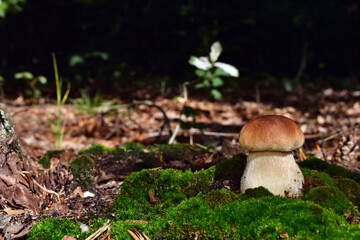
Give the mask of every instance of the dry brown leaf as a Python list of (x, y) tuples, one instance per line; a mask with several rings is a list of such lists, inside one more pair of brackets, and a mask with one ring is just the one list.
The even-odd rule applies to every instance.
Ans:
[(141, 223), (142, 224), (148, 224), (148, 222), (143, 220), (125, 220), (125, 222)]
[(155, 204), (159, 201), (154, 197), (154, 195), (151, 189), (150, 189), (148, 193), (149, 195), (150, 204), (151, 203)]
[(84, 194), (80, 186), (78, 187), (74, 190), (72, 195), (74, 199), (78, 194), (81, 198), (82, 197), (84, 196)]
[(70, 236), (65, 236), (61, 239), (64, 240), (76, 240), (76, 239)]
[(279, 238), (283, 238), (281, 239), (285, 238), (289, 238), (289, 236), (287, 232), (284, 232), (280, 234), (279, 237)]
[(22, 209), (12, 209), (5, 206), (4, 210), (7, 214), (12, 215), (14, 216), (19, 215), (26, 213), (26, 211)]

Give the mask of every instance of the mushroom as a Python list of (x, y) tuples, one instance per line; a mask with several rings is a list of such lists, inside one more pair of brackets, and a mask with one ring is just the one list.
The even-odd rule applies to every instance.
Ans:
[(288, 118), (280, 115), (265, 115), (254, 118), (241, 129), (239, 137), (239, 143), (245, 149), (249, 150), (247, 161), (241, 181), (241, 192), (244, 193), (247, 189), (262, 186), (266, 188), (275, 195), (291, 197), (295, 198), (301, 196), (304, 183), (304, 177), (293, 156), (291, 151), (301, 147), (304, 143), (304, 135), (301, 129), (295, 122)]

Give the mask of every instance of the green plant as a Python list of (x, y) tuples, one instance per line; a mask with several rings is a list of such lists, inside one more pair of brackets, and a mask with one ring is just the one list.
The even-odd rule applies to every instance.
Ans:
[(44, 85), (47, 83), (47, 78), (44, 76), (40, 75), (36, 77), (30, 72), (17, 72), (19, 73), (15, 73), (14, 78), (17, 79), (24, 79), (31, 89), (32, 93), (32, 99), (33, 103), (36, 103), (38, 99), (41, 95), (41, 91), (37, 86), (37, 84), (38, 82)]
[(94, 168), (94, 160), (90, 157), (86, 155), (80, 155), (70, 161), (70, 168), (72, 173), (74, 177), (74, 182), (78, 185), (84, 190), (87, 190), (91, 188), (93, 184), (95, 175)]
[(81, 98), (75, 99), (74, 103), (75, 103), (76, 108), (81, 112), (84, 112), (90, 114), (97, 114), (99, 113), (99, 109), (106, 101), (102, 95), (98, 92), (93, 96), (95, 97), (91, 97), (89, 91), (86, 89), (82, 89), (84, 90), (80, 90), (81, 94)]
[(11, 12), (13, 13), (22, 11), (22, 5), (27, 1), (25, 0), (1, 0), (0, 3), (0, 18), (5, 18), (7, 12)]
[(56, 84), (57, 105), (57, 115), (56, 124), (51, 123), (51, 128), (55, 138), (55, 149), (59, 149), (61, 148), (64, 134), (64, 128), (62, 125), (62, 114), (61, 110), (63, 105), (66, 101), (70, 91), (70, 87), (68, 85), (68, 88), (63, 97), (62, 94), (62, 82), (59, 78), (56, 57), (54, 53), (52, 55), (54, 71)]
[(225, 84), (222, 77), (239, 77), (239, 72), (237, 68), (229, 64), (217, 61), (222, 51), (222, 47), (219, 41), (212, 44), (209, 56), (198, 57), (192, 56), (190, 57), (189, 64), (190, 64), (196, 67), (195, 73), (198, 77), (198, 79), (192, 82), (187, 82), (185, 86), (188, 85), (194, 85), (195, 88), (209, 88), (211, 95), (217, 100), (221, 100), (222, 96), (221, 92), (217, 89)]
[(80, 223), (69, 219), (53, 218), (44, 219), (40, 222), (34, 225), (32, 231), (28, 234), (26, 239), (31, 240), (35, 239), (38, 240), (56, 240), (61, 239), (65, 236), (71, 236), (76, 237), (88, 235), (87, 233), (83, 234), (81, 232)]
[[(239, 77), (239, 72), (237, 68), (229, 64), (217, 61), (222, 51), (222, 47), (219, 41), (212, 43), (210, 50), (209, 56), (205, 56), (199, 57), (191, 56), (188, 63), (196, 67), (195, 73), (198, 77), (196, 80), (189, 82), (188, 81), (182, 84), (183, 96), (177, 98), (178, 101), (183, 102), (183, 107), (181, 111), (178, 120), (176, 118), (177, 124), (173, 133), (169, 140), (169, 144), (173, 143), (180, 128), (180, 127), (185, 130), (189, 130), (192, 128), (203, 130), (206, 126), (203, 124), (197, 123), (195, 119), (196, 115), (198, 114), (196, 109), (194, 109), (186, 104), (188, 99), (188, 86), (193, 86), (197, 89), (203, 88), (210, 89), (210, 92), (214, 99), (218, 100), (222, 99), (222, 95), (218, 88), (224, 85), (223, 77)], [(191, 121), (185, 121), (181, 119), (183, 115), (188, 118), (192, 116)], [(192, 137), (190, 134), (190, 142), (192, 145)]]

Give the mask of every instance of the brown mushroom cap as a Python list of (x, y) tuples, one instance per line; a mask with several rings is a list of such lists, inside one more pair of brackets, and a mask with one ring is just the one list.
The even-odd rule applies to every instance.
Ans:
[(286, 117), (279, 115), (265, 115), (263, 116), (259, 116), (253, 119), (249, 122), (241, 129), (239, 138), (239, 142), (242, 147), (251, 151), (283, 151), (288, 152), (301, 147), (304, 143), (304, 135), (302, 131), (298, 125), (292, 120)]

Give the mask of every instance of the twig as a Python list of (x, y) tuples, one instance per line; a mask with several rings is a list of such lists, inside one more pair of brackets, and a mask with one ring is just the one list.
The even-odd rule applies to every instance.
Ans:
[(133, 229), (134, 231), (137, 236), (140, 240), (145, 240), (141, 233), (139, 232), (134, 228)]
[(142, 234), (144, 236), (145, 240), (150, 240), (150, 239), (143, 231)]
[[(181, 122), (180, 121), (181, 117), (183, 114), (185, 105), (186, 105), (188, 98), (187, 85), (191, 84), (188, 82), (186, 82), (181, 85), (182, 86), (183, 96), (183, 106), (181, 111), (179, 115), (179, 121), (176, 125), (175, 129), (169, 140), (168, 144), (172, 144), (174, 142), (179, 130), (180, 130), (180, 126)], [(199, 79), (201, 79), (200, 77)]]
[(169, 135), (171, 135), (173, 134), (171, 128), (170, 121), (166, 113), (163, 108), (156, 104), (148, 100), (142, 101), (135, 101), (137, 100), (133, 101), (133, 104), (141, 105), (145, 105), (150, 107), (154, 107), (158, 109), (162, 114), (164, 118), (164, 125), (165, 123), (167, 127), (169, 132)]
[[(60, 194), (62, 194), (64, 187), (62, 187), (62, 191), (61, 189), (60, 193), (58, 193), (52, 190), (50, 190), (45, 187), (41, 185), (33, 178), (32, 177), (33, 182), (44, 191), (48, 193), (53, 194), (58, 198), (58, 203), (62, 203), (61, 202)], [(22, 173), (23, 178), (25, 174), (23, 173), (27, 173), (31, 174), (30, 172), (24, 171)]]
[(219, 132), (215, 132), (203, 131), (203, 134), (209, 136), (214, 136), (225, 137), (238, 138), (239, 134), (240, 133), (231, 133)]
[(195, 80), (190, 82), (187, 81), (185, 82), (181, 85), (183, 93), (183, 106), (181, 111), (179, 115), (179, 121), (176, 125), (175, 129), (169, 140), (168, 144), (172, 144), (174, 142), (178, 132), (180, 128), (180, 121), (182, 114), (183, 116), (185, 106), (188, 100), (188, 92), (187, 87), (188, 85), (192, 85), (203, 80), (206, 75), (209, 71), (211, 69), (207, 69), (209, 70), (204, 71), (204, 73)]
[(99, 236), (104, 232), (107, 230), (109, 231), (110, 230), (109, 221), (109, 220), (105, 223), (104, 224), (104, 225), (94, 233), (84, 240), (93, 240), (97, 238)]
[(349, 132), (358, 128), (359, 126), (360, 125), (355, 125), (355, 126), (346, 130), (341, 131), (324, 139), (323, 140), (324, 142), (332, 139), (346, 132)]
[(180, 129), (180, 123), (178, 123), (175, 127), (174, 131), (170, 138), (168, 142), (168, 144), (172, 144), (174, 141)]
[(325, 153), (324, 148), (324, 142), (326, 141), (320, 141), (320, 144), (319, 145), (323, 156), (325, 161), (328, 162), (328, 160)]
[(140, 240), (135, 233), (134, 234), (131, 230), (127, 230), (128, 233), (132, 236), (134, 240)]
[(319, 145), (323, 156), (325, 161), (328, 162), (324, 148), (324, 143), (329, 140), (333, 139), (338, 136), (344, 133), (345, 132), (349, 132), (358, 128), (359, 126), (360, 125), (355, 125), (355, 126), (346, 130), (340, 131), (337, 133), (329, 136), (323, 139), (318, 140), (317, 142)]
[(110, 235), (111, 231), (110, 233), (110, 228), (111, 227), (107, 228), (107, 232), (101, 239), (101, 240), (105, 240), (106, 238), (110, 239)]

